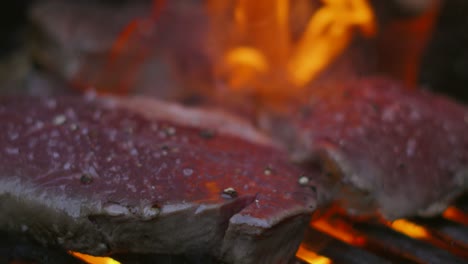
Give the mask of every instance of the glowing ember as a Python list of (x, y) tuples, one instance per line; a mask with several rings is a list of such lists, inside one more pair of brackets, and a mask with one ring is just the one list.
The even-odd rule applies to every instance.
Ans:
[(76, 252), (69, 251), (70, 254), (90, 264), (120, 264), (120, 262), (108, 257), (97, 257), (80, 253)]
[(331, 264), (332, 262), (329, 258), (319, 255), (314, 252), (309, 250), (305, 246), (301, 245), (296, 253), (296, 257), (310, 264)]
[(443, 214), (443, 217), (449, 220), (460, 223), (461, 224), (468, 225), (468, 215), (463, 212), (457, 208), (452, 206), (450, 208), (449, 206)]
[(425, 239), (430, 238), (430, 235), (428, 231), (423, 227), (404, 219), (400, 219), (392, 222), (390, 225), (393, 229), (410, 237), (418, 239)]
[(310, 222), (311, 226), (340, 240), (350, 244), (360, 246), (365, 244), (365, 239), (354, 232), (350, 226), (344, 222), (330, 219), (324, 220), (326, 219), (320, 219)]
[[(290, 12), (297, 3), (286, 0), (264, 1), (254, 1), (238, 0), (234, 2), (233, 19), (233, 29), (229, 30), (224, 28), (214, 34), (230, 33), (220, 65), (220, 73), (227, 82), (230, 88), (234, 90), (245, 90), (268, 93), (277, 93), (285, 89), (289, 90), (286, 94), (294, 93), (290, 88), (300, 91), (308, 83), (314, 79), (338, 56), (344, 51), (351, 41), (356, 27), (366, 36), (372, 36), (376, 33), (375, 19), (373, 13), (366, 0), (323, 0), (320, 6), (311, 7), (314, 11), (305, 26), (301, 34), (293, 41), (292, 27), (289, 22), (291, 16), (295, 17), (296, 13)], [(221, 5), (215, 1), (208, 1), (208, 8), (214, 18), (215, 24), (226, 18), (222, 16), (229, 7)]]

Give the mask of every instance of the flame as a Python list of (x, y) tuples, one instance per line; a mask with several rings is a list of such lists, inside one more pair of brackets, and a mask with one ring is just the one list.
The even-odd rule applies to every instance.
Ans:
[(235, 89), (241, 87), (247, 83), (255, 77), (255, 75), (260, 74), (266, 73), (268, 70), (268, 64), (264, 56), (258, 50), (247, 47), (239, 47), (234, 49), (227, 53), (225, 57), (225, 61), (228, 67), (233, 70), (237, 73), (237, 77), (230, 80), (229, 87)]
[(331, 264), (332, 262), (329, 258), (319, 255), (315, 252), (311, 251), (301, 244), (297, 252), (296, 253), (296, 257), (310, 264)]
[(391, 228), (414, 239), (422, 240), (431, 244), (439, 248), (441, 248), (459, 256), (467, 257), (466, 246), (462, 244), (449, 238), (448, 239), (436, 231), (429, 229), (423, 227), (415, 223), (405, 219), (399, 219), (391, 223), (387, 223)]
[[(206, 7), (214, 25), (219, 30), (214, 30), (214, 39), (221, 50), (219, 60), (215, 64), (215, 74), (227, 82), (229, 89), (265, 95), (293, 95), (303, 90), (306, 85), (319, 76), (346, 48), (352, 40), (357, 28), (365, 36), (370, 37), (376, 34), (376, 24), (373, 12), (367, 0), (321, 0), (320, 4), (304, 0), (299, 1), (281, 0), (227, 0), (207, 0)], [(111, 48), (101, 70), (97, 72), (83, 69), (75, 76), (74, 85), (81, 89), (93, 88), (103, 93), (115, 93), (126, 94), (135, 86), (142, 66), (152, 50), (156, 40), (155, 29), (166, 1), (162, 0), (153, 0), (152, 9), (147, 17), (137, 18), (131, 21), (124, 27)], [(300, 24), (304, 28), (298, 29), (296, 23), (290, 23), (298, 17), (305, 18)]]
[(298, 86), (302, 86), (314, 78), (324, 69), (347, 47), (351, 40), (354, 27), (359, 27), (365, 35), (370, 36), (374, 35), (376, 30), (372, 11), (365, 0), (323, 0), (324, 6), (320, 8), (310, 20), (306, 30), (298, 43), (296, 48), (289, 62), (288, 69), (292, 82)]
[(450, 206), (444, 211), (443, 216), (445, 218), (452, 221), (457, 222), (464, 225), (468, 225), (468, 215), (459, 209), (453, 206)]
[(120, 262), (108, 257), (97, 257), (77, 252), (69, 251), (70, 254), (90, 264), (120, 264)]
[(412, 222), (404, 219), (400, 219), (392, 222), (390, 225), (393, 229), (410, 237), (418, 239), (429, 239), (431, 236), (428, 230), (423, 227)]
[[(305, 85), (316, 78), (337, 57), (344, 51), (351, 41), (357, 27), (366, 36), (373, 36), (376, 32), (375, 18), (367, 0), (321, 0), (322, 3), (309, 18), (301, 35), (293, 42), (290, 9), (301, 1), (276, 0), (272, 1), (268, 0), (251, 1), (247, 0), (235, 0), (233, 11), (233, 30), (227, 29), (223, 26), (221, 34), (225, 32), (232, 32), (227, 38), (229, 42), (222, 57), (220, 74), (226, 74), (228, 84), (232, 90), (246, 90), (264, 93), (281, 92), (271, 90), (289, 88), (288, 94), (303, 90)], [(221, 4), (216, 0), (212, 0), (207, 3), (216, 24), (224, 18), (222, 14), (229, 8), (229, 4)]]
[(340, 240), (352, 245), (361, 246), (365, 244), (365, 239), (352, 230), (351, 226), (350, 226), (343, 221), (339, 221), (335, 219), (326, 219), (320, 218), (322, 219), (315, 220), (310, 223), (311, 226)]

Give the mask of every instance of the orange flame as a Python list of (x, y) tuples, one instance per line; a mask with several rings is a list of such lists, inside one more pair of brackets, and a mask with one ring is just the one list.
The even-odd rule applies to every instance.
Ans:
[[(374, 36), (376, 29), (375, 18), (367, 0), (322, 0), (320, 5), (309, 3), (313, 1), (267, 0), (233, 0), (227, 1), (209, 0), (206, 5), (214, 24), (219, 26), (219, 32), (214, 33), (216, 40), (226, 39), (225, 43), (217, 42), (221, 49), (220, 61), (215, 63), (218, 76), (227, 81), (228, 87), (233, 90), (244, 91), (256, 94), (269, 95), (293, 95), (301, 91), (324, 70), (344, 51), (351, 41), (357, 28), (367, 37)], [(139, 71), (153, 48), (155, 26), (166, 0), (153, 0), (153, 7), (148, 17), (131, 20), (117, 38), (110, 50), (101, 71), (91, 74), (85, 69), (78, 73), (75, 79), (75, 86), (81, 89), (92, 87), (103, 93), (127, 93), (137, 82)], [(299, 9), (309, 10), (300, 16), (308, 19), (302, 22), (303, 29), (298, 30), (292, 20), (295, 20)], [(226, 20), (232, 20), (226, 28)]]
[[(373, 13), (366, 0), (322, 0), (322, 5), (318, 7), (308, 21), (302, 33), (297, 40), (293, 41), (290, 22), (290, 9), (296, 2), (285, 0), (277, 0), (273, 1), (265, 0), (254, 1), (242, 0), (235, 0), (234, 5), (234, 18), (232, 30), (224, 28), (220, 30), (232, 32), (232, 36), (228, 36), (228, 43), (221, 61), (221, 74), (225, 74), (229, 87), (235, 90), (246, 90), (252, 92), (268, 93), (281, 92), (272, 90), (290, 88), (287, 94), (301, 91), (307, 83), (313, 80), (338, 56), (344, 51), (351, 41), (356, 27), (366, 36), (373, 36), (376, 31), (375, 19)], [(220, 20), (220, 13), (226, 12), (227, 4), (222, 5), (216, 0), (208, 1), (209, 8), (215, 20)]]
[(447, 219), (452, 221), (457, 222), (464, 225), (468, 225), (468, 214), (466, 214), (459, 209), (455, 207), (451, 206), (450, 208), (449, 206), (443, 214), (443, 217)]
[(392, 222), (390, 225), (393, 229), (410, 237), (418, 239), (429, 239), (431, 236), (429, 232), (425, 228), (407, 220), (403, 219), (399, 219)]
[(437, 231), (431, 230), (405, 219), (399, 219), (391, 223), (387, 223), (391, 228), (414, 239), (422, 240), (459, 256), (466, 258), (468, 255), (466, 251), (466, 245), (461, 244), (457, 241), (452, 240), (440, 235)]
[(325, 219), (321, 219), (315, 220), (310, 223), (311, 226), (340, 240), (347, 243), (352, 245), (361, 246), (365, 244), (365, 238), (356, 233), (348, 224), (341, 220), (335, 219)]
[(69, 251), (70, 254), (90, 264), (120, 264), (120, 262), (108, 257), (97, 257), (77, 252)]
[(296, 257), (310, 264), (331, 264), (332, 262), (329, 258), (319, 255), (314, 252), (308, 249), (303, 245), (301, 245), (296, 253)]
[(293, 83), (300, 87), (316, 77), (324, 69), (347, 47), (351, 40), (354, 27), (359, 27), (365, 35), (370, 36), (374, 35), (376, 30), (372, 11), (365, 0), (323, 0), (324, 6), (319, 9), (310, 20), (306, 30), (298, 43), (289, 62), (288, 72)]

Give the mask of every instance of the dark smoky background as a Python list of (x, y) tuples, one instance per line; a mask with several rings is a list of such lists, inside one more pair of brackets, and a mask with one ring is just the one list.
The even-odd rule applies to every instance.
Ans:
[(420, 75), (420, 83), (427, 86), (431, 89), (445, 93), (457, 99), (467, 102), (468, 98), (468, 1), (462, 0), (446, 0), (443, 5), (432, 37), (429, 43), (422, 61), (422, 67)]
[(2, 59), (7, 56), (17, 48), (23, 44), (22, 32), (27, 24), (27, 9), (31, 2), (30, 0), (20, 0), (16, 1), (3, 1), (0, 5), (0, 32), (1, 36), (0, 49), (0, 55)]

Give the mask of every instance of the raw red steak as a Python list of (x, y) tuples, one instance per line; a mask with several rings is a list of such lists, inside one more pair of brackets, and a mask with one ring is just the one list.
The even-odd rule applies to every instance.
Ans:
[(274, 132), (279, 131), (278, 127), (289, 127), (289, 131), (278, 136), (288, 142), (296, 159), (311, 167), (321, 167), (330, 187), (321, 189), (327, 192), (320, 194), (328, 199), (339, 200), (349, 212), (354, 214), (379, 213), (390, 219), (412, 215), (431, 215), (441, 212), (454, 198), (467, 189), (468, 185), (468, 112), (467, 108), (448, 99), (422, 90), (412, 91), (393, 81), (381, 79), (369, 79), (348, 84), (343, 83), (337, 86), (315, 92), (308, 105), (288, 116), (287, 120), (272, 126)]
[(310, 185), (299, 185), (300, 170), (288, 164), (286, 156), (268, 143), (267, 139), (248, 125), (225, 114), (189, 109), (145, 99), (89, 98), (0, 98), (0, 229), (11, 232), (27, 234), (45, 245), (59, 245), (65, 249), (94, 254), (106, 254), (120, 252), (182, 254), (211, 254), (231, 263), (285, 263), (293, 257), (316, 203), (315, 189)]

